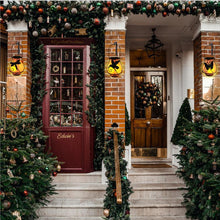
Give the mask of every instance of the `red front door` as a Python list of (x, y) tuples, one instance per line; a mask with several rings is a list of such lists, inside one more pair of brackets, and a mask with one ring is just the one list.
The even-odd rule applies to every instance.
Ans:
[(85, 112), (88, 108), (88, 101), (85, 96), (88, 95), (88, 87), (85, 85), (89, 83), (89, 77), (87, 72), (89, 65), (89, 46), (86, 45), (82, 46), (59, 46), (51, 45), (46, 47), (47, 60), (46, 75), (46, 93), (43, 105), (43, 116), (44, 130), (49, 137), (48, 144), (48, 149), (56, 156), (60, 162), (63, 162), (62, 167), (62, 172), (88, 172), (92, 171), (93, 165), (93, 138), (91, 126), (88, 122)]

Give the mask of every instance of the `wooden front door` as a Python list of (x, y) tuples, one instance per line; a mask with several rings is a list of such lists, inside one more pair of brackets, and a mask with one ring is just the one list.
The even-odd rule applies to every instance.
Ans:
[[(166, 72), (154, 69), (147, 69), (143, 71), (131, 71), (131, 83), (132, 93), (131, 102), (132, 136), (132, 156), (136, 157), (143, 156), (149, 156), (166, 157), (167, 136), (166, 107)], [(160, 91), (161, 96), (158, 104), (153, 105), (149, 116), (149, 110), (139, 101), (138, 96), (139, 95), (137, 91), (141, 92), (139, 89), (148, 82), (151, 83), (155, 83), (158, 87)], [(144, 100), (144, 94), (143, 96), (143, 102)], [(145, 90), (143, 92), (145, 95)]]
[(83, 45), (85, 46), (59, 46), (51, 45), (46, 47), (47, 60), (46, 77), (46, 94), (43, 105), (43, 116), (44, 130), (49, 137), (48, 142), (48, 148), (57, 157), (60, 162), (63, 162), (61, 172), (90, 172), (93, 168), (93, 139), (92, 130), (88, 122), (85, 112), (88, 108), (88, 100), (85, 98), (88, 93), (88, 87), (85, 85), (89, 83), (89, 78), (87, 72), (89, 65), (89, 46)]

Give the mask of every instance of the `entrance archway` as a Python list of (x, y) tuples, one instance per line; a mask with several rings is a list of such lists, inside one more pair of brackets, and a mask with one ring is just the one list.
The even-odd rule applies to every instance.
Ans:
[[(178, 17), (177, 15), (165, 17), (159, 15), (154, 17), (148, 17), (145, 15), (129, 15), (128, 18), (126, 36), (126, 72), (125, 76), (126, 82), (125, 91), (126, 101), (133, 125), (132, 133), (133, 139), (131, 148), (133, 152), (137, 151), (131, 155), (134, 157), (140, 157), (153, 156), (167, 158), (171, 160), (173, 155), (175, 152), (175, 147), (171, 144), (170, 140), (175, 123), (182, 100), (187, 96), (187, 88), (194, 88), (193, 55), (193, 36), (194, 32), (193, 28), (198, 18), (195, 16), (185, 16)], [(147, 77), (156, 71), (161, 73), (164, 78), (164, 83), (163, 83), (165, 91), (163, 103), (164, 111), (160, 118), (163, 120), (163, 126), (157, 125), (152, 131), (154, 130), (155, 138), (147, 130), (149, 126), (145, 125), (144, 124), (145, 130), (139, 130), (140, 135), (138, 135), (135, 125), (136, 115), (135, 117), (134, 75), (138, 75), (138, 70), (141, 70), (142, 72)], [(144, 46), (149, 39), (151, 39), (152, 33), (152, 28), (156, 28), (156, 35), (164, 45), (163, 50), (164, 52), (161, 59), (165, 59), (164, 62), (160, 60), (155, 65), (147, 61), (146, 53), (144, 50)], [(142, 154), (137, 148), (137, 143), (146, 147), (146, 143), (150, 143), (148, 147), (152, 149), (154, 145), (160, 144), (162, 150), (154, 149), (149, 153), (152, 150), (141, 150)], [(158, 137), (162, 137), (160, 141), (154, 141), (154, 138), (158, 139)], [(135, 52), (143, 55), (134, 57)], [(146, 123), (144, 117), (141, 122)], [(143, 72), (142, 70), (146, 70), (150, 73)], [(136, 63), (134, 67), (135, 60), (136, 58)], [(191, 101), (192, 107), (193, 109), (193, 104)], [(134, 69), (136, 73), (134, 74)]]

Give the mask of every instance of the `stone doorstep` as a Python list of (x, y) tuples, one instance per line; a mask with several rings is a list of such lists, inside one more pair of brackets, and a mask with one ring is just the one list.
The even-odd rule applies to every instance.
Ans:
[[(96, 190), (99, 191), (106, 190), (106, 184), (94, 183), (70, 183), (72, 184), (66, 183), (58, 183), (55, 187), (56, 190), (59, 191), (68, 191), (72, 190), (77, 191), (84, 191), (84, 190), (88, 191), (92, 191)], [(132, 186), (134, 190), (177, 190), (181, 188), (184, 188), (185, 185), (181, 183), (131, 183), (131, 187)]]
[[(48, 207), (44, 207), (41, 209), (54, 208), (78, 208), (82, 209), (87, 208), (93, 209), (102, 208), (103, 206), (103, 199), (73, 199), (63, 198), (65, 199), (59, 198), (55, 198), (46, 206)], [(183, 201), (182, 198), (176, 198), (174, 199), (170, 198), (168, 199), (134, 199), (130, 200), (130, 208), (181, 208), (184, 206), (180, 203)]]
[[(187, 220), (187, 218), (183, 216), (132, 216), (131, 214), (131, 220)], [(37, 220), (99, 220), (104, 219), (101, 217), (41, 217)]]

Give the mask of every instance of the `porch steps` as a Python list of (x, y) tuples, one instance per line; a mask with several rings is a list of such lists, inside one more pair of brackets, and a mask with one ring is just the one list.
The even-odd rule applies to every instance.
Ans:
[[(130, 196), (131, 220), (186, 220), (185, 216), (185, 209), (181, 204), (182, 198), (181, 194), (184, 192), (179, 188), (184, 188), (184, 185), (175, 174), (175, 168), (132, 168), (129, 172), (128, 178), (131, 181), (134, 193)], [(106, 186), (101, 184), (101, 172), (95, 172), (87, 174), (58, 174), (54, 181), (58, 194), (52, 196), (50, 202), (47, 207), (44, 207), (39, 210), (39, 220), (98, 220), (103, 216), (103, 202)]]

